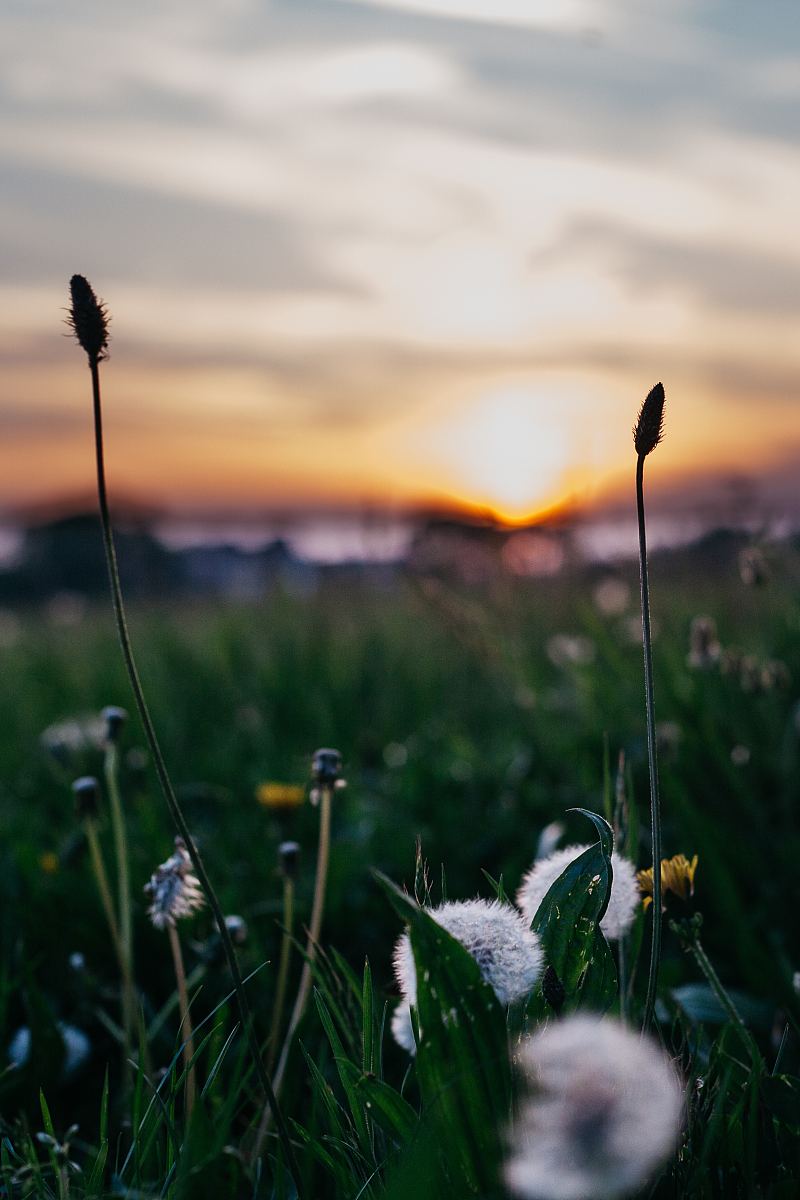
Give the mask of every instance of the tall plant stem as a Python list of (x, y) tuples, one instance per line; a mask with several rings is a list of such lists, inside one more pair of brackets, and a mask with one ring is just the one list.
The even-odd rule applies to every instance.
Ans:
[[(310, 993), (312, 980), (312, 967), (322, 926), (330, 848), (332, 786), (323, 783), (320, 787), (320, 827), (315, 884), (311, 916), (305, 948), (305, 959), (298, 989), (274, 1078), (275, 1094), (280, 1097), (293, 1039), (303, 1017)], [(253, 1157), (258, 1157), (270, 1123), (270, 1109), (265, 1109), (256, 1139)]]
[(660, 806), (659, 796), (652, 659), (652, 645), (643, 482), (645, 455), (640, 453), (637, 458), (636, 487), (641, 595), (648, 756), (650, 787), (650, 805), (653, 872), (653, 921), (649, 972), (642, 1028), (645, 1033), (653, 1022), (660, 961), (662, 926), (661, 873), (660, 865), (662, 856)]
[(295, 887), (293, 878), (287, 875), (284, 879), (283, 888), (283, 929), (280, 950), (275, 998), (270, 1033), (269, 1047), (267, 1061), (267, 1070), (271, 1072), (274, 1067), (277, 1056), (278, 1042), (288, 986), (289, 965), (292, 941), (294, 910), (294, 893)]
[(120, 970), (124, 972), (124, 958), (116, 916), (110, 887), (100, 845), (95, 821), (87, 818), (84, 822), (84, 828), (94, 873), (116, 956), (120, 966)]
[(174, 966), (181, 1019), (181, 1036), (183, 1044), (183, 1059), (186, 1070), (186, 1114), (189, 1119), (193, 1111), (196, 1095), (196, 1083), (195, 1072), (192, 1062), (194, 1055), (194, 1038), (188, 1001), (188, 994), (185, 970), (179, 936), (175, 924), (169, 924), (168, 931)]
[(97, 357), (89, 356), (92, 383), (98, 498), (104, 546), (108, 569), (112, 601), (120, 644), (133, 695), (162, 791), (175, 826), (183, 840), (215, 920), (232, 978), (243, 1028), (248, 1039), (255, 1069), (274, 1119), (289, 1171), (294, 1181), (299, 1200), (303, 1200), (304, 1190), (293, 1146), (270, 1079), (264, 1066), (235, 952), (222, 910), (189, 829), (171, 782), (150, 715), (136, 666), (127, 626), (106, 490), (99, 367)]
[(126, 1048), (130, 1049), (135, 1018), (136, 1004), (133, 976), (133, 946), (128, 849), (126, 825), (119, 786), (117, 751), (115, 744), (108, 744), (105, 751), (104, 770), (109, 797), (112, 829), (117, 863), (119, 931), (121, 953), (124, 960), (122, 986), (123, 998), (122, 1002), (123, 1026)]

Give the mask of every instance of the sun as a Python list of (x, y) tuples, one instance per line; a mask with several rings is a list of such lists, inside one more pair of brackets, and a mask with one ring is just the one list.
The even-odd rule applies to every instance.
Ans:
[(519, 386), (504, 386), (485, 393), (469, 404), (451, 409), (445, 418), (419, 431), (417, 452), (437, 467), (440, 486), (472, 506), (488, 509), (507, 522), (519, 521), (556, 504), (563, 498), (571, 468), (564, 397), (557, 391)]

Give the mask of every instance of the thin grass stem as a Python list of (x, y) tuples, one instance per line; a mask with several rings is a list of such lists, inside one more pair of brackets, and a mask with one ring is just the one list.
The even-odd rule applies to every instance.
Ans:
[(289, 967), (293, 935), (295, 883), (292, 877), (284, 876), (283, 891), (282, 936), (281, 941), (275, 999), (271, 1024), (267, 1063), (267, 1070), (271, 1073), (275, 1065), (278, 1049), (278, 1043), (288, 987)]
[(116, 956), (122, 969), (124, 957), (120, 938), (120, 934), (113, 902), (111, 890), (101, 849), (95, 821), (87, 818), (83, 823), (93, 869), (102, 905), (109, 928)]
[(173, 821), (184, 842), (215, 920), (232, 978), (243, 1028), (249, 1043), (255, 1069), (275, 1122), (288, 1169), (294, 1181), (299, 1200), (304, 1200), (304, 1189), (294, 1149), (270, 1079), (264, 1065), (234, 947), (226, 925), (223, 912), (205, 869), (172, 785), (145, 698), (134, 657), (126, 620), (106, 488), (101, 397), (98, 355), (89, 354), (92, 387), (98, 496), (103, 540), (108, 570), (113, 607), (122, 654), (136, 705), (161, 788)]
[(130, 1054), (136, 1010), (136, 1002), (133, 975), (133, 947), (131, 901), (127, 831), (119, 784), (117, 747), (112, 743), (105, 747), (104, 772), (109, 796), (111, 820), (117, 866), (118, 902), (120, 947), (123, 959), (123, 1000), (122, 1007), (126, 1054)]
[(167, 926), (174, 965), (181, 1022), (181, 1036), (183, 1044), (183, 1060), (187, 1071), (186, 1082), (186, 1113), (187, 1119), (191, 1118), (196, 1098), (196, 1080), (195, 1069), (192, 1063), (194, 1055), (194, 1038), (188, 1000), (188, 994), (185, 969), (180, 941), (175, 923)]
[[(305, 949), (305, 958), (297, 993), (274, 1078), (275, 1095), (280, 1096), (293, 1040), (304, 1014), (310, 993), (312, 981), (312, 967), (321, 931), (324, 908), (330, 850), (331, 810), (333, 789), (330, 784), (324, 783), (319, 786), (320, 800), (320, 827), (314, 892), (311, 915)], [(256, 1139), (253, 1158), (258, 1158), (270, 1124), (270, 1110), (265, 1109)]]
[(643, 481), (645, 454), (640, 453), (637, 458), (636, 486), (644, 665), (648, 757), (650, 792), (650, 806), (653, 872), (653, 920), (650, 961), (642, 1028), (645, 1033), (652, 1023), (655, 1008), (662, 939), (661, 874), (660, 867), (662, 854), (660, 806), (659, 796), (652, 658), (652, 634), (651, 629)]

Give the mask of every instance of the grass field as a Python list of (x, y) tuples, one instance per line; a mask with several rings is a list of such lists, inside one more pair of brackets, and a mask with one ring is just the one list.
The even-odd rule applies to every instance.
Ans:
[[(354, 574), (328, 577), (307, 597), (274, 592), (257, 606), (135, 608), (131, 621), (141, 672), (172, 775), (225, 911), (243, 915), (250, 933), (240, 952), (247, 972), (269, 962), (248, 985), (262, 1037), (269, 1027), (282, 915), (276, 847), (289, 836), (302, 844), (297, 919), (309, 919), (318, 816), (309, 803), (285, 816), (257, 804), (254, 793), (262, 781), (306, 783), (311, 753), (320, 745), (341, 750), (348, 787), (334, 796), (331, 868), (322, 945), (336, 948), (359, 975), (368, 955), (379, 1000), (393, 996), (390, 950), (402, 925), (370, 873), (374, 867), (413, 891), (417, 836), (439, 897), (441, 868), (450, 899), (494, 895), (484, 870), (514, 892), (547, 824), (564, 822), (563, 842), (590, 839), (584, 821), (564, 812), (575, 805), (603, 813), (609, 776), (624, 750), (628, 784), (642, 827), (636, 865), (649, 866), (646, 754), (635, 568), (609, 573), (575, 567), (549, 579), (499, 579), (479, 586), (398, 576), (379, 590)], [(796, 920), (800, 767), (800, 555), (787, 545), (768, 550), (770, 579), (763, 587), (745, 587), (732, 550), (702, 559), (687, 552), (656, 558), (651, 569), (665, 854), (699, 855), (694, 898), (686, 906), (672, 900), (671, 916), (702, 911), (705, 946), (725, 986), (732, 988), (763, 1053), (774, 1058), (800, 963), (800, 929)], [(45, 1092), (55, 1130), (79, 1123), (74, 1158), (98, 1141), (98, 1116), (107, 1066), (112, 1079), (110, 1121), (118, 1167), (130, 1137), (128, 1101), (120, 1100), (117, 971), (69, 784), (80, 774), (102, 775), (102, 750), (90, 745), (52, 751), (41, 738), (48, 726), (94, 716), (107, 703), (132, 708), (108, 610), (101, 608), (68, 625), (31, 613), (4, 640), (0, 702), (0, 903), (2, 907), (1, 1047), (24, 1025), (35, 1031), (27, 1063), (0, 1076), (0, 1109), (12, 1146), (42, 1127), (38, 1089)], [(173, 833), (133, 717), (122, 736), (122, 786), (129, 832), (137, 984), (147, 1022), (169, 1001), (175, 987), (167, 941), (147, 920), (143, 884), (171, 850)], [(661, 975), (661, 1017), (668, 1027), (680, 1007), (715, 1026), (702, 985), (696, 965), (667, 928)], [(192, 1009), (200, 1020), (228, 991), (207, 910), (194, 919), (184, 942), (187, 969), (203, 985)], [(687, 663), (691, 622), (699, 613), (715, 618), (723, 651), (735, 649), (754, 661), (697, 669)], [(54, 1021), (75, 1026), (89, 1036), (89, 1058), (70, 1074), (53, 1048)], [(313, 1126), (308, 1073), (297, 1050), (284, 1094), (287, 1112)], [(176, 1046), (177, 1020), (173, 1010), (149, 1042), (149, 1069), (168, 1067)], [(318, 1014), (311, 1008), (300, 1036), (330, 1082), (335, 1076)], [(312, 1195), (345, 1195), (335, 1174), (314, 1159)], [(386, 1077), (399, 1087), (408, 1062), (386, 1034)], [(205, 1185), (172, 1182), (173, 1194), (212, 1195), (221, 1178), (208, 1168)], [(611, 614), (598, 605), (597, 585), (611, 575), (630, 590), (617, 588)], [(765, 688), (761, 666), (776, 659), (785, 665)], [(226, 1137), (245, 1126), (238, 1107), (227, 1116)], [(232, 1029), (232, 1014), (224, 1008), (214, 1046)], [(221, 1139), (213, 1170), (230, 1170)], [(113, 851), (105, 819), (100, 833), (109, 863)], [(786, 1068), (797, 1071), (795, 1041)]]

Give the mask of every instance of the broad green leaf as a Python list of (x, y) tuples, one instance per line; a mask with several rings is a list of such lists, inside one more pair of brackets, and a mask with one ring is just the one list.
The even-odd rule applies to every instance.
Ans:
[(424, 1119), (432, 1122), (448, 1155), (448, 1166), (460, 1175), (464, 1195), (486, 1193), (495, 1185), (502, 1130), (508, 1118), (510, 1094), (510, 1071), (505, 1014), (491, 987), (483, 979), (479, 967), (464, 947), (413, 901), (384, 876), (375, 875), (399, 914), (408, 924), (417, 977), (417, 1009), (420, 1033), (416, 1067), (424, 1108)]
[[(583, 809), (575, 809), (594, 823), (599, 836), (598, 842), (588, 848), (569, 864), (548, 891), (534, 917), (531, 927), (541, 938), (547, 965), (555, 974), (563, 989), (563, 1009), (569, 1011), (582, 1007), (603, 1012), (610, 1007), (617, 995), (617, 977), (613, 957), (598, 925), (608, 906), (612, 879), (611, 855), (613, 848), (613, 832), (608, 822), (598, 815)], [(530, 1006), (533, 1015), (545, 1016), (553, 1011), (539, 987)]]

